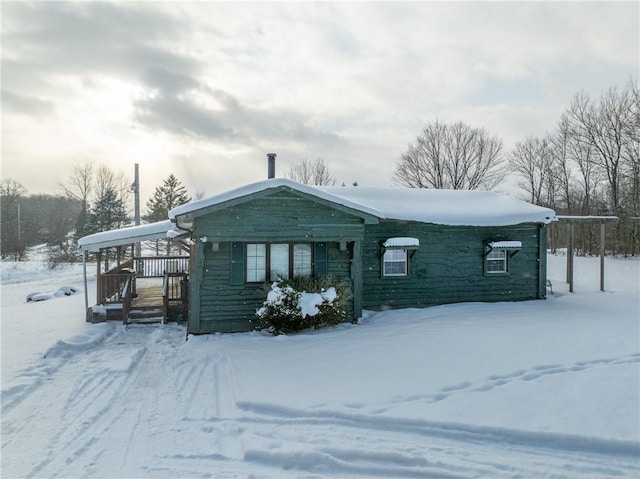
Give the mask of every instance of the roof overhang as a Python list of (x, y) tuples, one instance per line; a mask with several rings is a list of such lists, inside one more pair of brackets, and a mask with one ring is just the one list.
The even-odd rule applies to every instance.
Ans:
[(173, 239), (179, 236), (184, 236), (190, 232), (186, 231), (176, 230), (173, 222), (169, 220), (164, 221), (97, 233), (83, 237), (78, 240), (78, 244), (83, 251), (97, 252), (105, 248), (121, 246), (148, 240), (163, 239)]

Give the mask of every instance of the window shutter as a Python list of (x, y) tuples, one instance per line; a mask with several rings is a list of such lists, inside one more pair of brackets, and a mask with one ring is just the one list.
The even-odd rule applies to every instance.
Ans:
[(322, 277), (327, 275), (327, 244), (324, 242), (315, 242), (314, 245), (314, 277)]
[(244, 242), (231, 242), (231, 253), (230, 257), (231, 261), (230, 266), (230, 285), (244, 285)]

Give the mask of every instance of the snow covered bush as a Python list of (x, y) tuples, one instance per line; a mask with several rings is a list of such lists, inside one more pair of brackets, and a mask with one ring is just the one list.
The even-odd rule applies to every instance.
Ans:
[(256, 312), (256, 326), (260, 329), (266, 329), (274, 335), (296, 332), (311, 328), (317, 329), (338, 324), (345, 321), (349, 315), (345, 308), (347, 301), (350, 297), (349, 288), (342, 282), (337, 282), (329, 278), (295, 277), (274, 282), (267, 293), (267, 297), (262, 306)]

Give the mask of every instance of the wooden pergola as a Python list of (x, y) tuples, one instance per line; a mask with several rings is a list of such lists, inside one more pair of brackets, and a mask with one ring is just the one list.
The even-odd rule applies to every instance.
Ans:
[(574, 227), (576, 223), (588, 222), (589, 223), (600, 223), (600, 291), (605, 291), (605, 238), (605, 223), (609, 221), (618, 221), (618, 216), (588, 216), (558, 215), (557, 217), (560, 223), (566, 222), (569, 227), (569, 243), (567, 249), (566, 281), (569, 285), (569, 291), (574, 293), (574, 256), (575, 240)]

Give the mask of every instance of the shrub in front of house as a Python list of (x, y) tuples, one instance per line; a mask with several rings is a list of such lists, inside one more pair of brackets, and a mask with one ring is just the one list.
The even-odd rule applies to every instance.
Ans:
[(265, 329), (275, 335), (293, 333), (312, 328), (317, 329), (329, 326), (333, 326), (345, 321), (349, 315), (345, 308), (351, 292), (346, 284), (327, 278), (295, 277), (274, 282), (267, 293), (267, 297), (262, 306), (256, 312), (256, 326), (260, 329)]

